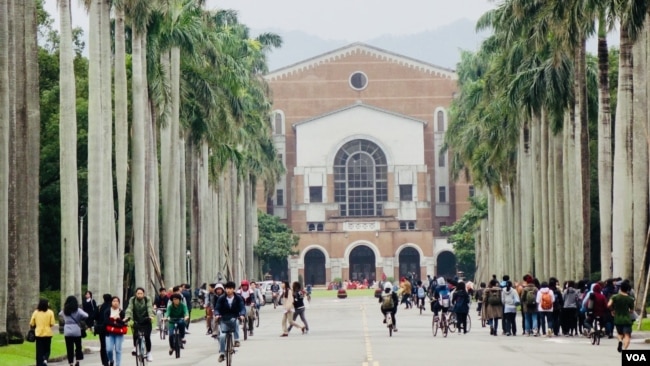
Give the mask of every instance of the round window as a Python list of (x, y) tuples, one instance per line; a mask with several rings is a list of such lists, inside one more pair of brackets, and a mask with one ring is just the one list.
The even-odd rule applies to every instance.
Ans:
[(350, 85), (353, 89), (358, 90), (362, 90), (366, 88), (367, 87), (368, 79), (366, 75), (362, 72), (354, 72), (350, 77)]

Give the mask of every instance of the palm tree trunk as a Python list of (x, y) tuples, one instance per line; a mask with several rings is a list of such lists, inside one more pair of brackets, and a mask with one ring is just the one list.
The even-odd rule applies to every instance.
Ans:
[(563, 168), (564, 164), (563, 137), (562, 133), (553, 137), (553, 147), (555, 151), (554, 157), (555, 161), (554, 166), (555, 171), (554, 174), (554, 211), (553, 220), (555, 227), (555, 241), (557, 262), (555, 267), (558, 278), (570, 278), (566, 268), (566, 255), (567, 241), (565, 237), (565, 230), (564, 226), (565, 222), (564, 215), (565, 210), (564, 189), (564, 173)]
[(116, 282), (117, 294), (122, 294), (124, 285), (123, 279), (124, 275), (125, 236), (126, 224), (126, 204), (128, 161), (128, 103), (127, 99), (128, 95), (127, 87), (125, 33), (124, 14), (124, 9), (123, 5), (117, 5), (115, 11), (115, 59), (114, 63), (115, 93), (115, 170), (117, 187), (118, 205), (118, 222), (116, 268)]
[[(10, 98), (9, 77), (10, 59), (9, 54), (16, 51), (9, 47), (9, 0), (0, 0), (0, 49), (7, 51), (0, 53), (0, 283), (8, 284), (9, 275), (8, 270), (9, 246), (9, 203), (8, 199), (10, 168), (9, 160), (10, 132)], [(0, 346), (6, 345), (8, 341), (7, 334), (7, 322), (8, 286), (0, 286)]]
[(541, 133), (540, 126), (541, 122), (539, 117), (533, 117), (531, 125), (532, 156), (533, 192), (532, 198), (534, 199), (533, 224), (534, 242), (534, 267), (533, 272), (535, 276), (541, 276), (543, 273), (543, 233), (542, 220), (543, 212), (542, 191), (541, 158)]
[(612, 200), (613, 168), (611, 111), (610, 102), (609, 79), (609, 56), (604, 14), (599, 18), (598, 43), (599, 88), (598, 101), (598, 177), (599, 199), (600, 241), (601, 279), (612, 278)]
[(520, 274), (534, 273), (533, 260), (533, 218), (534, 200), (532, 170), (533, 158), (531, 150), (531, 136), (530, 125), (527, 121), (523, 126), (521, 136), (520, 149), (522, 153), (518, 158), (520, 164), (519, 183), (520, 181), (519, 197), (521, 209), (521, 235), (522, 257), (522, 266)]
[(550, 276), (561, 276), (558, 278), (563, 278), (557, 270), (558, 254), (557, 247), (555, 217), (557, 210), (555, 203), (555, 194), (556, 188), (555, 184), (556, 162), (556, 151), (554, 143), (556, 137), (549, 127), (549, 132), (547, 135), (547, 162), (548, 167), (546, 177), (548, 188), (548, 202), (547, 200), (548, 212), (546, 216), (548, 239), (547, 237), (548, 255), (549, 259), (548, 268), (548, 272)]
[(648, 73), (647, 53), (647, 45), (645, 36), (648, 29), (644, 29), (632, 48), (633, 68), (633, 134), (633, 155), (633, 221), (634, 225), (633, 230), (634, 272), (633, 284), (641, 284), (645, 278), (645, 257), (646, 237), (648, 225), (648, 135), (647, 125), (648, 117), (648, 106), (647, 82), (646, 77)]
[[(88, 201), (87, 206), (88, 218), (87, 245), (89, 253), (100, 253), (100, 255), (88, 255), (88, 268), (93, 269), (88, 272), (88, 287), (99, 293), (110, 293), (110, 289), (104, 288), (103, 283), (108, 269), (106, 259), (102, 255), (105, 243), (102, 236), (104, 223), (102, 219), (103, 215), (102, 203), (103, 195), (103, 187), (106, 183), (103, 178), (102, 118), (101, 77), (101, 27), (97, 26), (90, 29), (89, 38), (89, 59), (88, 84), (89, 92), (88, 101), (89, 105), (88, 122)], [(100, 25), (102, 0), (92, 0), (89, 9), (89, 18), (90, 24)], [(68, 294), (62, 293), (62, 304)]]
[(623, 278), (633, 278), (633, 267), (634, 253), (632, 244), (634, 239), (633, 232), (633, 156), (633, 132), (634, 118), (632, 105), (633, 91), (633, 80), (632, 45), (628, 35), (626, 27), (621, 27), (620, 36), (620, 54), (618, 92), (616, 112), (614, 162), (612, 220), (613, 266), (613, 272)]
[(100, 287), (96, 289), (100, 293), (109, 293), (115, 289), (116, 263), (117, 250), (116, 245), (115, 211), (113, 185), (112, 155), (113, 141), (112, 116), (113, 118), (112, 98), (111, 41), (110, 0), (102, 0), (100, 12), (100, 33), (101, 71), (100, 81), (101, 85), (102, 151), (102, 178), (103, 182), (102, 191), (102, 247), (101, 254), (104, 261), (106, 270), (100, 278)]
[(133, 247), (135, 263), (140, 264), (135, 266), (135, 283), (141, 285), (146, 284), (145, 271), (146, 262), (144, 237), (145, 231), (145, 148), (146, 139), (145, 132), (145, 114), (146, 91), (144, 81), (146, 77), (146, 51), (143, 47), (143, 40), (146, 36), (145, 32), (135, 28), (133, 32), (132, 49), (132, 90), (133, 103), (132, 137), (131, 146), (132, 151), (131, 162), (131, 189), (134, 241)]
[(77, 170), (77, 133), (75, 77), (73, 61), (71, 16), (69, 0), (59, 0), (58, 5), (60, 24), (60, 46), (59, 50), (60, 68), (60, 118), (59, 129), (60, 153), (61, 233), (61, 293), (81, 295), (81, 261), (79, 257), (81, 240), (78, 229), (78, 193)]
[[(173, 140), (173, 129), (172, 125), (174, 124), (170, 103), (166, 103), (164, 107), (168, 109), (162, 114), (171, 117), (166, 121), (160, 122), (160, 170), (163, 178), (161, 181), (161, 190), (163, 233), (162, 247), (164, 270), (164, 278), (169, 281), (176, 278), (175, 273), (177, 269), (177, 256), (179, 252), (175, 246), (175, 242), (176, 236), (175, 232), (176, 228), (174, 224), (175, 214), (174, 210), (176, 206), (175, 202), (178, 198), (178, 194), (174, 195), (173, 187), (175, 183), (173, 174), (175, 167)], [(163, 71), (166, 78), (171, 79), (171, 62), (169, 52), (163, 52), (160, 57)], [(171, 83), (167, 79), (166, 84)]]
[(549, 228), (549, 204), (550, 200), (548, 175), (549, 163), (549, 126), (547, 113), (543, 112), (540, 119), (539, 139), (540, 145), (539, 157), (540, 159), (540, 175), (541, 201), (541, 219), (534, 222), (540, 224), (541, 238), (541, 256), (542, 266), (539, 270), (543, 278), (547, 278), (551, 275), (549, 264), (550, 258), (548, 230)]
[(586, 40), (583, 36), (580, 46), (576, 50), (576, 59), (575, 82), (576, 90), (575, 94), (576, 98), (576, 164), (578, 164), (578, 169), (574, 171), (580, 173), (575, 175), (578, 189), (576, 191), (577, 195), (575, 197), (580, 206), (576, 211), (577, 224), (575, 231), (578, 235), (576, 242), (578, 245), (575, 265), (576, 264), (578, 271), (578, 276), (575, 278), (589, 278), (591, 271), (591, 252), (590, 233), (591, 227), (590, 180), (589, 132), (587, 108), (586, 63)]

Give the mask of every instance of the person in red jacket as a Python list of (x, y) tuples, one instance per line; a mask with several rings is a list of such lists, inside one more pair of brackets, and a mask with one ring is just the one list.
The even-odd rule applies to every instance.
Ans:
[(598, 282), (592, 286), (592, 290), (587, 296), (587, 301), (593, 301), (593, 310), (587, 310), (587, 316), (585, 320), (585, 325), (590, 332), (593, 325), (594, 327), (594, 319), (600, 319), (600, 328), (604, 328), (604, 322), (601, 321), (605, 316), (608, 310), (607, 305), (607, 301), (606, 297), (602, 293), (602, 287)]

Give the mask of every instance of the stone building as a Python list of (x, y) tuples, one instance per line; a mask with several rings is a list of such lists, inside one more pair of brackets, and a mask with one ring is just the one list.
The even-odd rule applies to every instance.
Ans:
[(440, 231), (441, 226), (452, 224), (469, 207), (468, 196), (473, 194), (473, 187), (464, 182), (454, 182), (450, 179), (447, 154), (439, 154), (448, 121), (448, 109), (457, 87), (457, 76), (454, 71), (361, 43), (355, 43), (271, 72), (265, 77), (271, 87), (274, 113), (271, 120), (276, 147), (287, 170), (286, 176), (277, 184), (274, 196), (267, 201), (258, 193), (258, 207), (281, 218), (300, 236), (299, 255), (289, 258), (289, 280), (297, 280), (301, 274), (307, 284), (322, 285), (337, 278), (357, 281), (381, 279), (383, 275), (394, 278), (413, 273), (421, 279), (429, 274), (454, 276), (456, 272), (452, 247)]

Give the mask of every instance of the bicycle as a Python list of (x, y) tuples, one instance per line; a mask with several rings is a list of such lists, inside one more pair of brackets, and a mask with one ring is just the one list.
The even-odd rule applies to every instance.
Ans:
[(134, 332), (137, 332), (136, 346), (135, 347), (136, 352), (135, 356), (136, 360), (136, 366), (145, 366), (147, 354), (146, 347), (144, 330), (138, 325), (134, 324), (133, 328)]
[(163, 317), (158, 320), (158, 325), (159, 335), (161, 340), (165, 340), (168, 332), (167, 325), (167, 319)]
[(389, 331), (389, 337), (392, 337), (393, 330), (394, 330), (392, 314), (391, 312), (386, 312), (385, 315), (385, 320), (387, 327)]
[[(451, 312), (449, 318), (449, 329), (451, 333), (455, 332), (458, 328), (458, 322), (456, 314), (457, 313)], [(471, 328), (471, 317), (469, 313), (467, 314), (466, 325), (466, 331), (469, 332)]]
[(432, 330), (434, 338), (437, 335), (438, 329), (441, 329), (443, 336), (443, 337), (447, 337), (449, 330), (449, 315), (447, 315), (451, 312), (443, 312), (441, 315), (436, 318), (435, 314), (432, 321)]
[(273, 292), (272, 297), (274, 309), (276, 309), (278, 304), (279, 297), (277, 292)]
[(172, 334), (170, 334), (171, 340), (172, 350), (174, 351), (176, 359), (180, 357), (181, 348), (183, 348), (182, 343), (182, 339), (180, 335), (180, 330), (178, 329), (182, 326), (185, 327), (184, 318), (170, 318), (169, 321), (174, 325), (174, 329)]
[(258, 328), (260, 323), (260, 316), (259, 309), (256, 307), (254, 307), (255, 319), (255, 327)]
[(591, 344), (594, 345), (598, 345), (600, 344), (600, 340), (604, 335), (603, 329), (601, 322), (601, 318), (599, 317), (594, 317), (593, 320), (593, 327), (590, 333), (589, 332), (589, 337), (591, 340)]
[(224, 322), (225, 328), (220, 330), (225, 334), (225, 351), (224, 355), (225, 355), (226, 366), (232, 366), (232, 356), (236, 351), (234, 344), (234, 337), (235, 327), (238, 326), (235, 318), (234, 318), (227, 322)]

